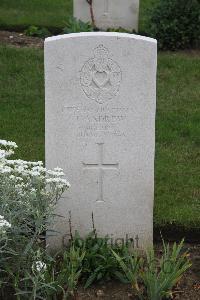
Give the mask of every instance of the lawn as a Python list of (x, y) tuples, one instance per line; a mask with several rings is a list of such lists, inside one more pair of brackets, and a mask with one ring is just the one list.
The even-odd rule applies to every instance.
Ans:
[(0, 47), (0, 100), (1, 104), (0, 115), (0, 134), (1, 138), (10, 139), (17, 142), (20, 148), (19, 149), (18, 156), (30, 160), (44, 160), (44, 96), (43, 61), (43, 55), (42, 51), (39, 51), (27, 49), (16, 49)]
[[(200, 106), (199, 102), (200, 94), (199, 82), (200, 56), (196, 55), (190, 56), (185, 53), (160, 53), (158, 61), (158, 89), (156, 135), (157, 142), (156, 147), (156, 170), (155, 203), (154, 222), (156, 227), (164, 226), (169, 224), (187, 228), (200, 228), (200, 184), (199, 179), (200, 167)], [(19, 146), (16, 157), (31, 160), (44, 160), (44, 85), (43, 62), (43, 51), (34, 49), (18, 49), (6, 47), (0, 47), (0, 99), (1, 103), (0, 118), (0, 137), (16, 141)]]
[(16, 0), (0, 0), (0, 27), (3, 28), (12, 28), (10, 29), (25, 28), (31, 25), (35, 25), (49, 27), (62, 28), (64, 20), (72, 14), (72, 6), (73, 0)]
[[(0, 0), (0, 28), (16, 30), (16, 29), (21, 30), (31, 25), (43, 26), (45, 27), (62, 29), (64, 26), (64, 22), (68, 17), (72, 15), (72, 6), (73, 0)], [(140, 0), (140, 31), (145, 32), (146, 25), (146, 21), (148, 16), (148, 9), (152, 7), (152, 3), (159, 0)]]
[(156, 199), (155, 216), (154, 220), (156, 225), (173, 224), (181, 225), (184, 227), (193, 227), (198, 226), (200, 229), (200, 181), (199, 181), (200, 167), (200, 105), (199, 101), (200, 97), (200, 89), (199, 85), (200, 75), (200, 56), (193, 57), (185, 54), (171, 53), (164, 53), (159, 55), (158, 68), (158, 86), (156, 136), (157, 141), (156, 146)]

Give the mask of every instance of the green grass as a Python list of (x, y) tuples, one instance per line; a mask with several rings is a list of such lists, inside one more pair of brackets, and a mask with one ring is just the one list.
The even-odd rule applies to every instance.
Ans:
[(187, 227), (193, 227), (198, 226), (200, 229), (200, 183), (199, 179), (200, 169), (200, 89), (199, 85), (200, 75), (199, 71), (200, 67), (200, 57), (192, 57), (188, 55), (175, 53), (164, 53), (159, 55), (158, 68), (158, 89), (157, 112), (157, 125), (156, 136), (157, 140), (156, 149), (156, 198), (155, 215), (154, 220), (156, 225), (163, 225), (173, 223)]
[[(200, 93), (199, 82), (200, 56), (190, 56), (183, 53), (160, 53), (158, 63), (158, 90), (156, 136), (157, 140), (156, 149), (156, 178), (154, 222), (156, 226), (170, 224), (187, 228), (200, 228), (200, 183), (199, 179), (200, 167)], [(20, 49), (0, 47), (0, 99), (1, 103), (0, 118), (0, 138), (16, 141), (19, 147), (16, 157), (33, 160), (44, 160), (44, 103), (43, 54), (42, 50), (26, 49)]]
[[(62, 29), (64, 27), (63, 23), (68, 17), (72, 15), (72, 6), (73, 0), (0, 0), (0, 28), (12, 29), (23, 29), (31, 25), (42, 26), (52, 28), (58, 28)], [(148, 9), (152, 7), (152, 3), (160, 0), (140, 0), (140, 31), (145, 32), (146, 25), (146, 21), (148, 16)]]
[(63, 21), (72, 14), (72, 4), (73, 0), (0, 0), (0, 27), (5, 28), (22, 28), (26, 27), (30, 25), (35, 25), (47, 27), (52, 27), (63, 28)]
[(0, 134), (1, 138), (16, 141), (19, 147), (17, 154), (19, 158), (34, 160), (44, 160), (44, 96), (43, 61), (43, 55), (42, 51), (39, 51), (27, 49), (19, 49), (0, 47), (0, 101), (1, 105), (0, 114)]

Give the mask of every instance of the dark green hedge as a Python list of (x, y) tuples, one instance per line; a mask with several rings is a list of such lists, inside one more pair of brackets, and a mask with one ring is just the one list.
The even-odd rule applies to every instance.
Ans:
[(149, 34), (158, 40), (159, 49), (168, 50), (184, 49), (199, 46), (200, 38), (200, 0), (160, 0), (150, 13)]

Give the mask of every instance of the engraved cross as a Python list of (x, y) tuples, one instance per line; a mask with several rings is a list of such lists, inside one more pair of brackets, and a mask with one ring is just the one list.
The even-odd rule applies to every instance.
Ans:
[(108, 15), (109, 11), (109, 0), (104, 0), (104, 15)]
[(98, 149), (99, 153), (98, 158), (98, 163), (85, 163), (83, 162), (84, 169), (88, 170), (93, 169), (98, 171), (98, 198), (96, 202), (106, 202), (104, 201), (103, 192), (103, 179), (104, 171), (107, 170), (118, 170), (119, 166), (119, 163), (108, 164), (104, 163), (104, 143), (98, 143)]

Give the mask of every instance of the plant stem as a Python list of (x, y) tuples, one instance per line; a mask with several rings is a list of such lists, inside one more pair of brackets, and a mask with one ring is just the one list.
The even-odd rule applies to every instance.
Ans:
[(86, 0), (90, 7), (90, 12), (92, 24), (93, 28), (96, 28), (95, 20), (93, 6), (93, 0)]

